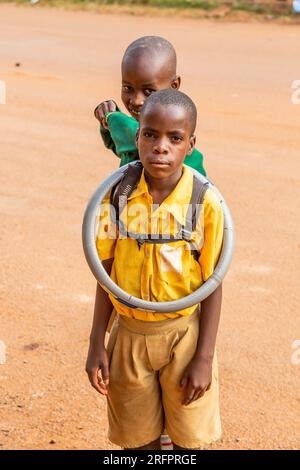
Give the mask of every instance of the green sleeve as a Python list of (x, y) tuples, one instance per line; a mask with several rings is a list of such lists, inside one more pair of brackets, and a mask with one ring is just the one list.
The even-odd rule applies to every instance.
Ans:
[[(105, 147), (112, 151), (117, 155), (116, 151), (116, 147), (111, 135), (110, 131), (105, 128), (100, 123), (100, 134), (104, 143)], [(118, 111), (121, 111), (120, 110), (116, 103), (115, 103), (117, 112)]]
[(110, 131), (106, 129), (100, 123), (100, 133), (105, 147), (111, 150), (116, 154), (116, 147), (114, 142), (111, 136)]
[(136, 146), (136, 134), (139, 124), (135, 119), (119, 111), (115, 111), (107, 115), (107, 123), (110, 130), (106, 130), (102, 125), (100, 128), (101, 135), (105, 146), (116, 154), (121, 159), (120, 166), (121, 166), (138, 159), (138, 152)]
[(203, 165), (203, 155), (200, 151), (195, 148), (192, 153), (191, 155), (187, 155), (184, 161), (185, 164), (195, 169), (200, 173), (205, 176), (206, 176), (206, 172)]

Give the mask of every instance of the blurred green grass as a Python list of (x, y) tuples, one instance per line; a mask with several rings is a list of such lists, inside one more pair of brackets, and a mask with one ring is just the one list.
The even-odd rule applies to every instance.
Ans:
[[(222, 7), (227, 7), (227, 13), (236, 12), (247, 12), (258, 15), (268, 15), (275, 18), (282, 16), (293, 16), (290, 0), (264, 0), (229, 0), (224, 2), (216, 0), (40, 0), (39, 5), (65, 6), (72, 5), (84, 9), (88, 7), (114, 6), (133, 7), (145, 7), (145, 12), (148, 7), (162, 9), (195, 10), (212, 11)], [(12, 0), (13, 3), (22, 4), (30, 4), (30, 0)], [(0, 0), (0, 3), (8, 3), (9, 0)]]

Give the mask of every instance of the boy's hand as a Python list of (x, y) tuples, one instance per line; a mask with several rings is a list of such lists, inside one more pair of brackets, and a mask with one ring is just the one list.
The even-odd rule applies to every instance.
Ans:
[(109, 377), (109, 366), (108, 355), (106, 350), (104, 346), (98, 350), (90, 346), (86, 363), (86, 371), (88, 375), (91, 384), (99, 393), (103, 395), (107, 395), (108, 391)]
[(99, 121), (104, 128), (108, 130), (108, 127), (107, 122), (105, 116), (106, 113), (115, 112), (117, 108), (116, 104), (113, 100), (109, 100), (103, 102), (98, 105), (97, 106), (94, 111), (95, 118)]
[(183, 391), (183, 398), (182, 405), (188, 405), (192, 402), (200, 398), (210, 389), (212, 378), (212, 365), (211, 361), (205, 359), (201, 359), (194, 357), (185, 370), (180, 382), (180, 386)]

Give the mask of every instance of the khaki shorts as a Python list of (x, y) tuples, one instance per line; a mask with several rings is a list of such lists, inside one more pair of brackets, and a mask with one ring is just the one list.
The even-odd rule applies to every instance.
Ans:
[(183, 372), (195, 353), (197, 343), (199, 326), (199, 314), (197, 310), (192, 316), (157, 322), (146, 322), (119, 316), (112, 329), (107, 348), (110, 360), (110, 379), (108, 397), (109, 439), (120, 447), (133, 448), (145, 445), (157, 439), (165, 428), (174, 443), (185, 448), (200, 448), (220, 438), (221, 432), (217, 362), (216, 355), (213, 362), (212, 387), (199, 399), (186, 406), (182, 406), (183, 393), (179, 385)]

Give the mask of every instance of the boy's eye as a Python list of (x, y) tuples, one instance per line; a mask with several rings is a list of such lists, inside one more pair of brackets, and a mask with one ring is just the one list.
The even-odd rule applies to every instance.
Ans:
[(143, 133), (144, 137), (150, 138), (153, 137), (153, 133), (152, 133), (148, 131), (147, 131)]
[(154, 92), (157, 90), (149, 89), (145, 89), (144, 92), (145, 96), (149, 96)]
[(123, 85), (123, 91), (128, 92), (132, 90), (132, 87), (125, 85)]
[(173, 136), (172, 135), (171, 140), (177, 143), (182, 141), (184, 139), (180, 136)]

